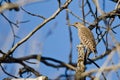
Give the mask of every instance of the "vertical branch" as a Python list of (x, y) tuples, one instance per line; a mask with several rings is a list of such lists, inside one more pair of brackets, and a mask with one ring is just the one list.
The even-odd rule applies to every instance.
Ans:
[[(73, 40), (72, 37), (72, 33), (70, 25), (70, 21), (68, 9), (66, 9), (66, 20), (68, 25), (69, 37), (70, 43), (70, 47), (69, 60), (69, 64), (73, 63), (72, 62), (72, 56), (73, 58), (72, 53), (72, 44)], [(67, 73), (67, 69), (66, 72)], [(67, 75), (68, 74), (66, 74), (66, 75)], [(68, 78), (68, 80), (69, 80), (69, 79)]]
[(91, 5), (89, 1), (90, 0), (86, 0), (86, 2), (90, 11), (90, 12), (95, 19), (96, 17), (96, 15), (95, 15)]
[(82, 0), (82, 13), (84, 25), (85, 25), (85, 14), (84, 9), (85, 3), (84, 5), (84, 0)]
[(61, 0), (57, 0), (58, 2), (59, 9), (61, 6)]
[(85, 77), (81, 78), (81, 75), (84, 71), (85, 73), (85, 63), (84, 65), (85, 61), (85, 60), (84, 56), (85, 58), (84, 46), (82, 44), (80, 44), (77, 46), (78, 52), (78, 59), (76, 71), (75, 78), (75, 80), (85, 80)]
[(69, 33), (70, 39), (69, 37), (70, 41), (70, 50), (69, 59), (69, 63), (72, 63), (72, 41), (73, 41), (72, 37), (72, 33), (70, 25), (70, 21), (68, 11), (68, 9), (66, 9), (66, 20), (69, 27), (68, 26)]

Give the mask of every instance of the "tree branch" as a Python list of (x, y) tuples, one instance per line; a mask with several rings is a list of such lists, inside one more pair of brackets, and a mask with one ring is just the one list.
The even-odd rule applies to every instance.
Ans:
[(67, 0), (64, 5), (60, 8), (58, 8), (54, 14), (48, 18), (46, 19), (39, 25), (31, 32), (24, 38), (17, 43), (8, 51), (6, 56), (3, 58), (5, 58), (13, 53), (16, 49), (18, 47), (23, 43), (27, 41), (34, 33), (35, 35), (35, 31), (36, 32), (46, 24), (50, 21), (54, 19), (60, 12), (66, 8), (67, 8), (67, 6), (73, 1), (71, 0)]
[(108, 18), (115, 17), (116, 16), (120, 16), (119, 11), (118, 11), (120, 8), (117, 9), (107, 13), (102, 14), (102, 15), (97, 17), (97, 19), (95, 19), (93, 23), (90, 25), (89, 24), (89, 29), (91, 29), (91, 30), (95, 28), (95, 27), (100, 21), (105, 19)]

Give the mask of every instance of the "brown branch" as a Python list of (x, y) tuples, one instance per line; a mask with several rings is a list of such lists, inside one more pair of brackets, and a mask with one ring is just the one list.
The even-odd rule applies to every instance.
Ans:
[[(3, 63), (19, 63), (23, 65), (26, 65), (22, 62), (25, 61), (32, 59), (35, 59), (42, 62), (47, 65), (53, 67), (57, 68), (60, 67), (67, 67), (67, 68), (72, 70), (76, 70), (77, 69), (73, 66), (69, 64), (63, 62), (59, 60), (48, 57), (44, 57), (40, 55), (29, 55), (31, 56), (27, 56), (19, 58), (7, 57), (7, 59), (3, 60), (1, 56), (0, 58), (0, 62)], [(46, 61), (52, 61), (58, 63), (60, 64), (58, 65), (53, 64), (51, 63)], [(39, 60), (38, 58), (39, 56)]]
[(91, 30), (95, 28), (95, 27), (100, 21), (105, 19), (108, 18), (115, 17), (116, 16), (120, 16), (119, 11), (118, 10), (120, 9), (117, 9), (110, 12), (106, 13), (105, 13), (98, 17), (97, 16), (97, 20), (96, 18), (93, 23), (90, 25), (89, 24), (89, 29), (91, 29)]
[(55, 18), (62, 10), (66, 9), (68, 5), (73, 1), (71, 0), (67, 0), (62, 7), (57, 9), (55, 13), (53, 15), (46, 19), (39, 25), (31, 32), (24, 38), (17, 43), (8, 51), (6, 56), (4, 56), (4, 59), (8, 56), (12, 54), (16, 49), (18, 47), (25, 42), (34, 34), (36, 33), (34, 32), (36, 32), (46, 24), (50, 21), (54, 19), (55, 19)]
[(81, 44), (80, 43), (77, 47), (78, 51), (78, 59), (76, 71), (75, 76), (75, 80), (85, 80), (85, 77), (82, 77), (81, 79), (81, 75), (84, 71), (85, 73), (85, 62), (86, 60), (85, 55), (84, 46)]
[[(2, 58), (4, 57), (0, 57), (0, 63), (18, 63), (22, 65), (23, 67), (24, 65), (24, 67), (27, 71), (31, 72), (36, 76), (40, 76), (39, 72), (34, 69), (31, 67), (27, 65), (22, 61), (24, 60), (20, 60), (16, 58), (10, 57), (9, 56), (5, 59)], [(4, 53), (4, 55), (5, 55), (5, 54)]]
[(43, 20), (47, 19), (45, 17), (40, 15), (34, 14), (25, 10), (24, 8), (21, 8), (23, 11), (30, 15), (38, 17), (43, 19)]
[(23, 65), (26, 70), (33, 73), (36, 77), (41, 76), (40, 73), (33, 68), (27, 65), (21, 61), (20, 64)]
[(3, 72), (8, 75), (15, 78), (19, 78), (9, 73), (5, 70), (1, 64), (0, 65), (0, 66)]
[[(116, 50), (116, 47), (113, 48), (108, 50), (104, 53), (100, 55), (99, 56), (92, 59), (90, 60), (95, 61), (101, 59), (108, 55), (114, 50)], [(87, 62), (87, 64), (91, 64), (91, 62)]]
[(86, 0), (86, 2), (90, 11), (90, 12), (95, 19), (96, 17), (96, 16), (93, 11), (90, 3), (89, 0)]
[(66, 20), (68, 25), (69, 35), (70, 46), (69, 59), (69, 63), (72, 63), (72, 57), (73, 57), (72, 52), (73, 48), (72, 50), (73, 46), (72, 44), (73, 44), (72, 32), (71, 28), (69, 24), (70, 24), (70, 20), (68, 8), (66, 10)]
[[(67, 67), (68, 69), (75, 70), (76, 68), (69, 64), (67, 64), (63, 62), (56, 59), (55, 59), (48, 57), (44, 57), (40, 55), (32, 55), (28, 56), (19, 58), (16, 59), (24, 61), (31, 59), (35, 59), (39, 60), (36, 58), (40, 57), (39, 61), (40, 61), (46, 64), (47, 65), (54, 67)], [(59, 65), (55, 65), (51, 63), (48, 63), (47, 60), (55, 62), (61, 64)]]
[[(107, 71), (116, 70), (120, 68), (120, 64), (116, 64), (118, 65), (106, 66), (108, 67), (102, 67), (102, 69), (104, 72)], [(86, 76), (90, 76), (90, 75), (99, 71), (101, 71), (101, 67), (100, 69), (95, 69), (88, 71), (85, 72), (81, 74), (81, 78)]]
[(19, 5), (14, 3), (5, 3), (1, 6), (0, 7), (0, 13), (1, 13), (6, 10), (14, 9), (17, 10), (18, 9), (19, 11)]
[(15, 11), (19, 11), (19, 7), (32, 3), (37, 2), (42, 0), (28, 0), (30, 1), (17, 0), (17, 1), (13, 3), (11, 2), (7, 2), (1, 5), (0, 8), (0, 13), (4, 12), (6, 10), (10, 10), (14, 9)]

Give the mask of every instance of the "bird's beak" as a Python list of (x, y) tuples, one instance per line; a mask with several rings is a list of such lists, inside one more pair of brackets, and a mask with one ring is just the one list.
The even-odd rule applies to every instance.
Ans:
[(70, 24), (70, 26), (74, 26), (74, 24)]
[(69, 26), (74, 26), (74, 24), (66, 24)]
[(74, 27), (77, 28), (75, 25), (76, 24), (72, 24), (70, 25)]
[(74, 24), (69, 25), (72, 26), (74, 26)]

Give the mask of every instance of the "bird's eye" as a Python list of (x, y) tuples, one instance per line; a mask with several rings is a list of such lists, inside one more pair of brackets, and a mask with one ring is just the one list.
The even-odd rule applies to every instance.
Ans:
[(78, 24), (77, 21), (76, 24)]

